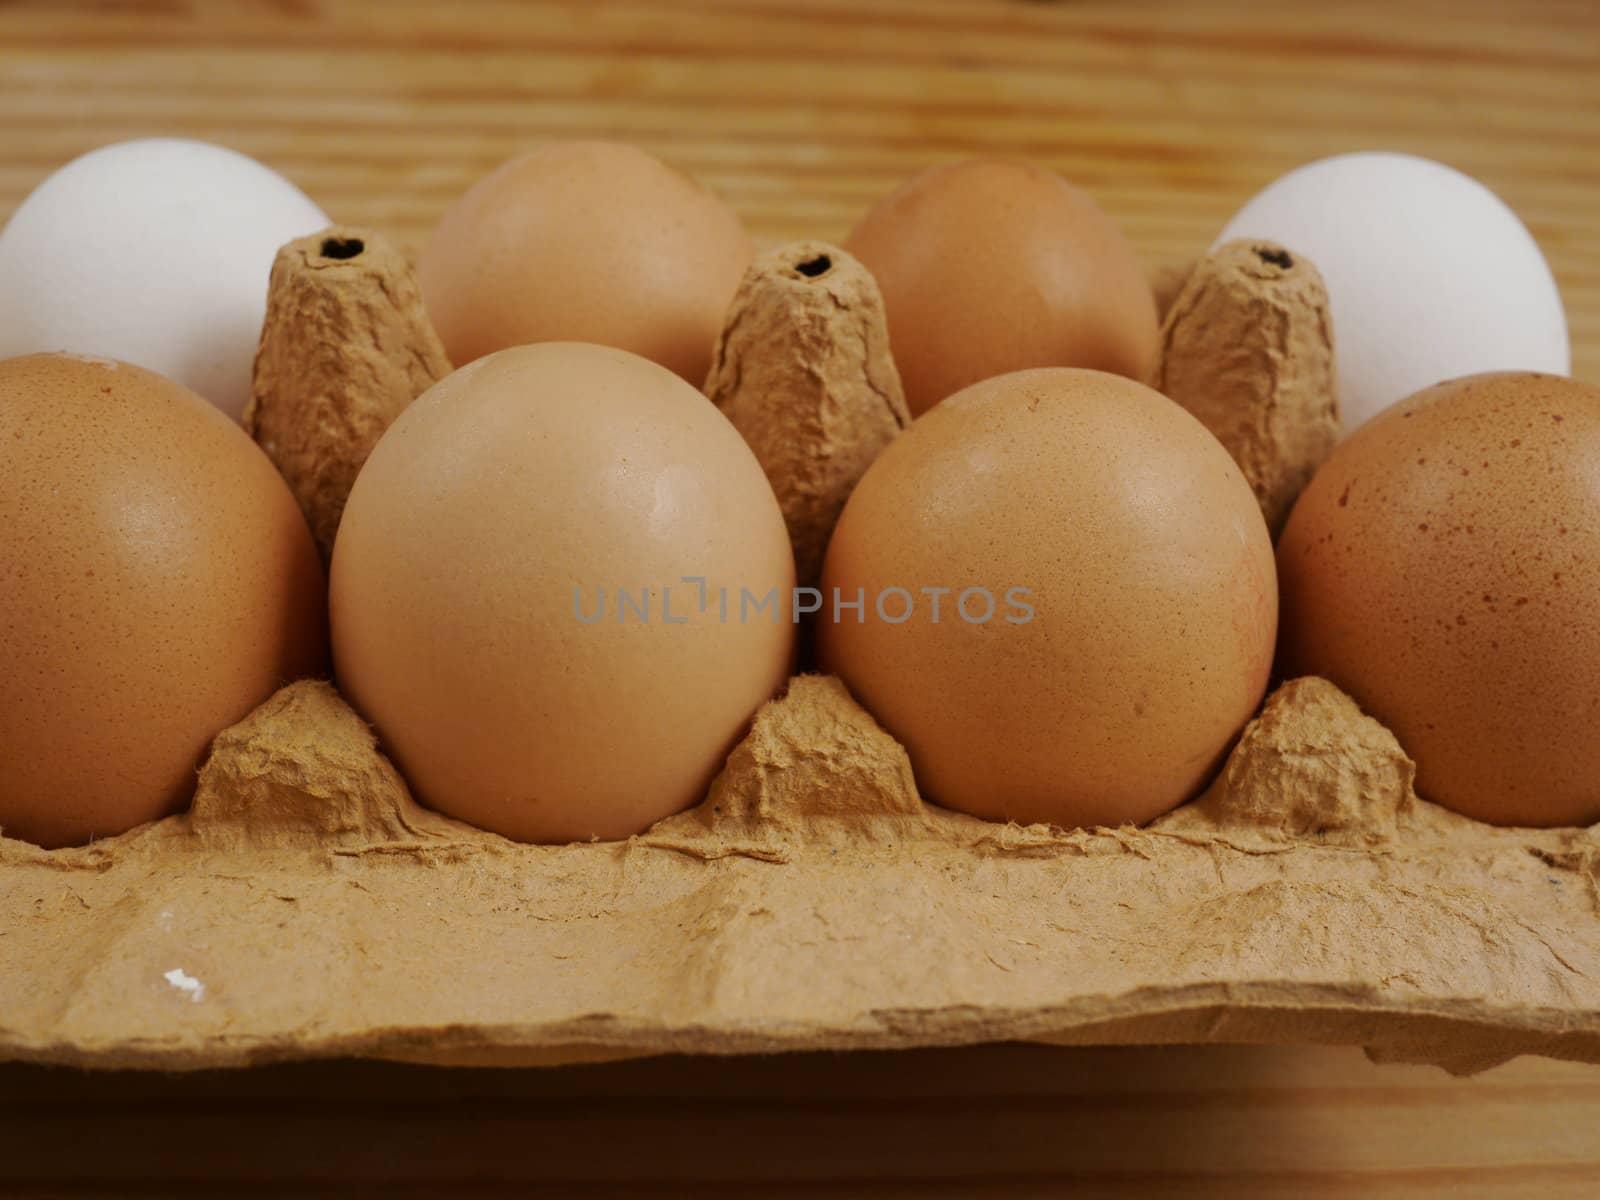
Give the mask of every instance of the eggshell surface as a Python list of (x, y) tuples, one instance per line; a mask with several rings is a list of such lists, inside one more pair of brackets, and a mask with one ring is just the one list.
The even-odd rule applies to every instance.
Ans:
[(1144, 273), (1121, 232), (1091, 198), (1054, 173), (1027, 163), (979, 158), (926, 170), (876, 205), (850, 235), (844, 246), (873, 272), (884, 297), (892, 347), (912, 414), (919, 414), (957, 390), (985, 378), (1029, 367), (1082, 366), (1142, 379), (1155, 354), (1158, 332), (1154, 299)]
[(0, 358), (43, 351), (69, 351), (117, 358), (151, 369), (195, 390), (237, 420), (249, 398), (252, 363), (265, 312), (268, 276), (279, 246), (329, 225), (327, 216), (289, 181), (248, 157), (222, 147), (179, 139), (144, 139), (108, 145), (75, 159), (44, 180), (14, 213), (0, 236)]
[(1495, 372), (1450, 382), (1422, 391), (1377, 418), (1336, 450), (1299, 499), (1279, 544), (1285, 670), (1324, 675), (1390, 728), (1417, 764), (1418, 794), (1471, 817), (1499, 824), (1533, 826), (1588, 824), (1600, 819), (1600, 495), (1600, 388), (1559, 377)]
[[(848, 502), (829, 549), (822, 580), (826, 595), (865, 600), (864, 612), (825, 612), (816, 629), (823, 662), (908, 749), (919, 785), (931, 800), (986, 818), (1080, 826), (1142, 823), (1191, 797), (1211, 777), (1231, 740), (1254, 711), (1267, 685), (1276, 628), (1276, 591), (1270, 539), (1252, 491), (1223, 447), (1188, 412), (1141, 384), (1101, 372), (1057, 368), (1023, 371), (985, 381), (952, 396), (915, 422), (874, 463)], [(1027, 589), (1031, 620), (1012, 601), (1015, 588)], [(979, 622), (987, 603), (968, 588), (994, 596), (993, 616)], [(936, 615), (928, 589), (949, 588)]]
[[(420, 799), (452, 816), (520, 841), (547, 842), (626, 837), (699, 800), (754, 710), (783, 684), (791, 664), (795, 628), (787, 609), (794, 564), (778, 503), (750, 449), (709, 400), (664, 368), (621, 350), (585, 344), (547, 343), (499, 351), (451, 374), (413, 403), (382, 438), (354, 485), (334, 547), (331, 593), (335, 657), (340, 687), (377, 730)], [(772, 606), (746, 613), (741, 592), (765, 600)]]
[(632, 351), (667, 367), (697, 387), (704, 383), (723, 318), (754, 249), (737, 216), (720, 198), (688, 177), (630, 145), (581, 141), (549, 143), (510, 161), (474, 185), (445, 213), (418, 266), (425, 304), (452, 361), (458, 366), (513, 345), (548, 341), (587, 341)]
[(195, 769), (214, 735), (241, 718), (285, 681), (326, 671), (327, 660), (325, 589), (321, 565), (300, 511), (274, 467), (239, 427), (189, 390), (135, 365), (63, 355), (33, 355), (0, 362), (0, 705), (0, 831), (52, 848), (118, 833), (181, 808), (195, 789)]
[(1321, 160), (1291, 171), (1258, 194), (1228, 223), (1215, 246), (1240, 237), (1275, 240), (1312, 259), (1324, 277), (1330, 299), (1343, 425), (1347, 435), (1394, 402), (1445, 379), (1499, 369), (1568, 374), (1571, 366), (1566, 317), (1557, 284), (1535, 240), (1514, 212), (1483, 184), (1443, 164), (1402, 153), (1356, 153)]

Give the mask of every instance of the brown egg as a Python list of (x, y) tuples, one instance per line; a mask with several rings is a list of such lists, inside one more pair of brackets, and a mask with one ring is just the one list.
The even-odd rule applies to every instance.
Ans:
[[(1276, 590), (1270, 540), (1252, 491), (1223, 447), (1185, 410), (1139, 383), (1096, 371), (1056, 368), (1012, 373), (966, 388), (920, 418), (877, 459), (851, 496), (827, 552), (818, 635), (823, 662), (907, 748), (924, 794), (937, 802), (986, 818), (1080, 826), (1144, 822), (1191, 797), (1213, 775), (1227, 746), (1258, 705), (1268, 678), (1276, 628)], [(864, 601), (862, 611), (833, 609), (834, 599)]]
[(871, 269), (883, 292), (894, 354), (913, 415), (924, 412), (946, 396), (978, 380), (1029, 367), (1076, 365), (1142, 379), (1155, 356), (1158, 334), (1155, 304), (1147, 277), (1117, 227), (1088, 196), (1052, 172), (1023, 162), (973, 160), (926, 170), (875, 206), (851, 234), (845, 246)]
[(546, 341), (588, 341), (622, 348), (659, 362), (699, 388), (707, 374), (714, 345), (731, 298), (752, 256), (752, 245), (736, 214), (717, 196), (683, 174), (629, 145), (583, 141), (552, 143), (509, 161), (475, 185), (446, 212), (420, 260), (419, 272), (426, 308), (453, 363), (460, 365), (509, 346)]
[(196, 786), (196, 768), (214, 735), (246, 714), (284, 682), (327, 669), (325, 586), (320, 561), (297, 505), (271, 463), (234, 421), (181, 385), (133, 365), (66, 355), (44, 354), (0, 361), (0, 831), (53, 849), (121, 832), (184, 807)]
[(1422, 391), (1368, 423), (1338, 447), (1303, 492), (1282, 535), (1278, 552), (1284, 603), (1282, 658), (1288, 671), (1326, 676), (1389, 727), (1416, 762), (1418, 794), (1471, 817), (1499, 824), (1531, 826), (1577, 825), (1600, 821), (1600, 388), (1558, 376), (1504, 372), (1462, 378)]
[[(626, 837), (699, 800), (754, 710), (783, 684), (791, 663), (794, 627), (787, 608), (794, 568), (783, 517), (759, 464), (738, 433), (704, 396), (661, 367), (623, 351), (586, 344), (548, 343), (502, 351), (457, 371), (424, 393), (384, 435), (358, 478), (341, 522), (332, 565), (331, 604), (336, 666), (344, 692), (373, 724), (421, 799), (448, 814), (524, 842)], [(741, 594), (763, 601), (776, 589), (770, 606), (754, 612)]]

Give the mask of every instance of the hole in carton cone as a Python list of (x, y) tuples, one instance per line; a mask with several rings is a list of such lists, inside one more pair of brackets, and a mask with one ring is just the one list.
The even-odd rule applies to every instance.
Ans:
[(322, 243), (320, 249), (321, 256), (328, 259), (347, 260), (357, 257), (364, 251), (364, 242), (358, 238), (328, 237)]
[(1293, 267), (1293, 259), (1287, 251), (1263, 247), (1257, 247), (1255, 253), (1264, 262), (1287, 270)]
[(796, 264), (795, 269), (801, 274), (809, 278), (814, 278), (822, 276), (830, 270), (832, 265), (831, 258), (826, 255), (819, 255)]

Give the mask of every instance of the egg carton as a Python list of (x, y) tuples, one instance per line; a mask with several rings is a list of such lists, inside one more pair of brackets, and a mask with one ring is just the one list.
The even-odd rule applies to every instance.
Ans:
[[(50, 851), (0, 836), (0, 1058), (84, 1066), (191, 1069), (348, 1055), (445, 1064), (553, 1064), (665, 1053), (726, 1054), (1024, 1041), (1065, 1045), (1191, 1042), (1356, 1044), (1378, 1059), (1429, 1062), (1466, 1074), (1526, 1053), (1600, 1063), (1600, 844), (1594, 829), (1509, 829), (1480, 824), (1417, 798), (1414, 766), (1392, 734), (1324, 679), (1292, 679), (1270, 695), (1203, 796), (1145, 826), (1066, 830), (986, 821), (923, 803), (905, 750), (830, 676), (802, 673), (759, 711), (702, 803), (622, 842), (522, 845), (419, 807), (365, 723), (327, 682), (290, 684), (214, 740), (190, 810), (82, 847)], [(1185, 277), (1164, 332), (1165, 390), (1182, 393), (1220, 365), (1181, 333), (1195, 328), (1233, 355), (1234, 374), (1263, 381), (1231, 446), (1273, 523), (1332, 440), (1331, 361), (1321, 286), (1273, 252), (1240, 252)], [(371, 279), (323, 305), (274, 287), (280, 308), (378, 356), (307, 355), (270, 313), (248, 422), (293, 485), (325, 549), (359, 461), (403, 404), (449, 367), (417, 315), (383, 308)], [(344, 446), (296, 440), (295, 406), (334, 400), (355, 405)], [(847, 439), (821, 458), (824, 483), (844, 492), (869, 456)], [(1281, 306), (1270, 340), (1226, 318), (1241, 300)], [(867, 394), (879, 397), (888, 352), (865, 334)], [(906, 419), (892, 404), (856, 433), (880, 444)], [(362, 237), (336, 230), (336, 257), (360, 274)], [(353, 395), (355, 376), (383, 381), (385, 396)]]

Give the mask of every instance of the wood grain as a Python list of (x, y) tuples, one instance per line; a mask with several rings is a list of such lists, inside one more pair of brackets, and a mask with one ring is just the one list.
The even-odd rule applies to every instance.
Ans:
[(234, 1074), (86, 1076), (62, 1070), (11, 1067), (0, 1070), (0, 1187), (79, 1197), (141, 1180), (152, 1194), (261, 1195), (513, 1196), (540, 1184), (560, 1196), (1179, 1196), (1237, 1200), (1327, 1200), (1332, 1198), (1592, 1200), (1600, 1186), (1600, 1088), (1593, 1068), (1528, 1059), (1469, 1080), (1453, 1080), (1433, 1068), (1371, 1066), (1354, 1050), (1223, 1047), (1073, 1050), (998, 1045), (980, 1049), (721, 1060), (663, 1059), (541, 1071), (456, 1071), (382, 1064), (314, 1064)]
[[(1026, 3), (995, 0), (685, 0), (679, 3), (479, 0), (0, 3), (0, 218), (63, 160), (109, 140), (160, 133), (228, 143), (285, 171), (336, 217), (420, 241), (445, 205), (491, 166), (538, 139), (576, 135), (631, 139), (721, 189), (762, 240), (842, 236), (869, 203), (919, 167), (984, 151), (1029, 156), (1058, 169), (1099, 197), (1153, 265), (1192, 256), (1253, 190), (1299, 162), (1335, 151), (1388, 147), (1442, 158), (1485, 180), (1525, 217), (1555, 267), (1569, 310), (1577, 375), (1600, 380), (1600, 10), (1593, 0), (1362, 0), (1256, 4), (1244, 0)], [(1426, 1068), (1372, 1067), (1355, 1051), (1210, 1047), (1118, 1051), (995, 1047), (898, 1055), (616, 1064), (542, 1072), (443, 1071), (375, 1064), (316, 1065), (227, 1075), (94, 1077), (22, 1067), (0, 1068), (0, 1191), (34, 1195), (525, 1195), (536, 1182), (561, 1195), (956, 1196), (1559, 1198), (1600, 1197), (1600, 1072), (1529, 1060), (1463, 1082)]]
[(540, 138), (580, 135), (633, 139), (726, 193), (762, 240), (842, 236), (869, 203), (920, 166), (984, 151), (1030, 156), (1058, 169), (1096, 194), (1153, 263), (1194, 255), (1252, 191), (1301, 161), (1336, 151), (1383, 147), (1440, 157), (1485, 180), (1525, 217), (1553, 263), (1569, 308), (1578, 375), (1600, 379), (1600, 9), (1590, 0), (1312, 0), (1266, 5), (1241, 0), (1029, 3), (998, 0), (695, 0), (676, 3), (546, 0), (189, 2), (0, 3), (0, 214), (64, 159), (111, 139), (167, 132), (224, 141), (283, 169), (337, 218), (421, 240), (447, 203), (494, 164)]

